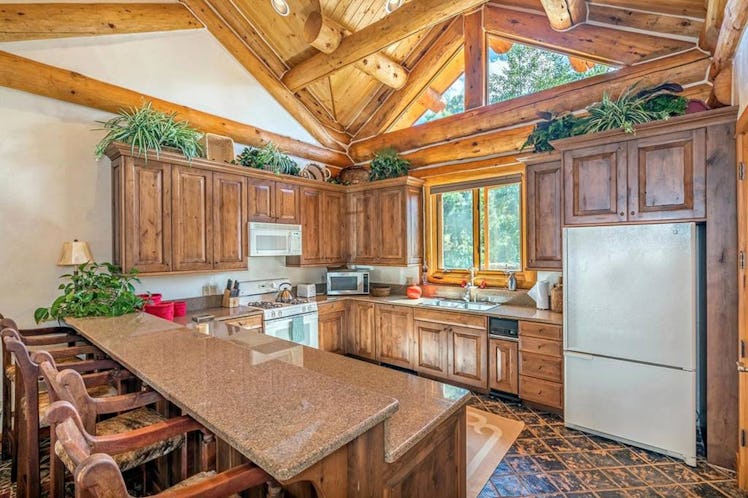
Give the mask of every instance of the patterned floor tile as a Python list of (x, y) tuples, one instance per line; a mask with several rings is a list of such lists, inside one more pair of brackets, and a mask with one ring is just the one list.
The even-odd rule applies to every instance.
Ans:
[(585, 488), (592, 490), (601, 490), (617, 488), (618, 486), (613, 480), (605, 471), (598, 469), (577, 471), (576, 474), (580, 481), (584, 484)]
[(643, 482), (639, 477), (632, 473), (626, 468), (620, 467), (622, 468), (613, 468), (606, 471), (609, 476), (614, 480), (618, 487), (622, 488), (639, 487), (646, 486), (647, 483)]
[(570, 471), (566, 471), (564, 472), (556, 472), (548, 474), (554, 485), (561, 491), (565, 492), (582, 491), (586, 491), (587, 489), (584, 484), (577, 475), (576, 472)]
[(666, 474), (662, 472), (655, 466), (649, 465), (645, 466), (641, 466), (629, 467), (629, 471), (646, 484), (652, 486), (673, 484), (673, 480), (669, 478)]
[(528, 474), (521, 477), (525, 487), (529, 493), (538, 495), (557, 492), (558, 490), (546, 474)]
[(534, 459), (535, 461), (542, 470), (547, 472), (552, 471), (558, 471), (567, 470), (566, 464), (560, 459), (558, 455), (550, 454), (535, 455)]
[(716, 488), (707, 483), (698, 483), (700, 484), (686, 485), (682, 486), (696, 497), (703, 498), (725, 498), (726, 495), (722, 493)]
[(594, 468), (594, 465), (586, 457), (584, 452), (573, 452), (571, 453), (560, 453), (556, 456), (566, 465), (566, 467), (571, 470), (582, 470), (587, 469)]

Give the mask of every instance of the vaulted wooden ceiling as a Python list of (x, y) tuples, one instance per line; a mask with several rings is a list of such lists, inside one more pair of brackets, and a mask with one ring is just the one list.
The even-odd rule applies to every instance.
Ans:
[[(690, 97), (705, 98), (721, 89), (729, 94), (728, 64), (747, 18), (748, 0), (409, 0), (388, 15), (384, 0), (286, 0), (291, 11), (287, 17), (276, 14), (269, 0), (179, 0), (190, 12), (176, 4), (0, 4), (0, 41), (182, 29), (206, 28), (320, 143), (321, 147), (298, 145), (297, 141), (238, 123), (231, 123), (233, 136), (248, 144), (279, 140), (315, 160), (340, 165), (368, 160), (375, 148), (392, 144), (418, 165), (437, 164), (460, 158), (496, 156), (515, 149), (540, 110), (577, 110), (600, 98), (604, 91), (614, 92), (637, 81), (659, 82), (668, 78), (686, 84)], [(513, 101), (487, 105), (485, 95), (486, 43), (498, 50), (515, 42), (540, 46), (569, 55), (578, 66), (590, 61), (618, 66), (620, 71)], [(9, 62), (30, 72), (49, 71), (58, 77), (64, 90), (52, 91), (46, 85), (19, 81), (12, 72), (0, 70), (0, 84), (76, 102), (82, 101), (80, 85), (93, 89), (99, 82), (66, 77), (61, 68), (45, 67), (0, 53)], [(440, 95), (464, 69), (466, 73), (466, 113), (410, 129), (409, 125), (427, 108), (439, 106)], [(204, 116), (209, 131), (219, 132), (227, 126), (223, 118)], [(84, 102), (108, 110), (115, 102)], [(137, 98), (121, 89), (122, 103)], [(163, 101), (162, 108), (180, 110)]]

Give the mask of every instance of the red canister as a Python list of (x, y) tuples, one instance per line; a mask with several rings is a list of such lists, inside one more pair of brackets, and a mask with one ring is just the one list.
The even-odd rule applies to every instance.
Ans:
[(144, 307), (144, 311), (155, 316), (169, 320), (173, 320), (175, 315), (174, 303), (170, 302), (163, 302), (165, 303), (151, 304), (146, 304)]
[[(174, 304), (174, 316), (177, 317), (181, 317), (186, 315), (186, 311), (187, 305), (186, 301), (167, 301)], [(166, 303), (168, 302), (162, 301), (162, 303)]]

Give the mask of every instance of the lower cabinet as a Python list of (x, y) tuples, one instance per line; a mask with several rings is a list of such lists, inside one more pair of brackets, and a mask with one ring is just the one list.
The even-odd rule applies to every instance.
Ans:
[(447, 378), (456, 382), (485, 389), (487, 385), (486, 351), (487, 343), (487, 333), (485, 329), (475, 329), (458, 326), (450, 327), (449, 358), (450, 370)]
[(319, 349), (326, 351), (341, 354), (345, 354), (346, 350), (346, 302), (336, 302), (319, 306), (319, 318), (318, 322), (319, 334)]
[(372, 303), (354, 300), (349, 303), (349, 309), (348, 332), (346, 340), (346, 353), (376, 361), (377, 345), (377, 332), (375, 326), (375, 309), (376, 305)]
[(495, 339), (490, 339), (488, 356), (489, 360), (489, 388), (513, 394), (519, 394), (518, 348), (518, 343), (515, 341)]
[(375, 321), (377, 333), (376, 346), (376, 359), (381, 362), (410, 369), (414, 368), (413, 310), (407, 307), (390, 305), (377, 305), (375, 309)]
[(519, 346), (519, 398), (558, 410), (563, 410), (564, 399), (563, 392), (563, 359), (562, 328), (558, 326), (519, 321), (519, 328), (520, 341)]
[(416, 349), (415, 355), (416, 363), (414, 369), (419, 372), (433, 376), (442, 378), (446, 378), (448, 374), (448, 346), (449, 326), (447, 325), (425, 321), (415, 320), (414, 325), (414, 331), (416, 343)]

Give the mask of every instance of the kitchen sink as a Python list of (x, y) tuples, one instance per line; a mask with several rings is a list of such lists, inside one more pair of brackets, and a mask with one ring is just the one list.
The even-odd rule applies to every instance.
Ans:
[(442, 308), (455, 309), (478, 311), (483, 311), (491, 309), (499, 305), (495, 303), (477, 302), (470, 302), (453, 300), (430, 298), (424, 298), (420, 301), (422, 305), (438, 307)]

